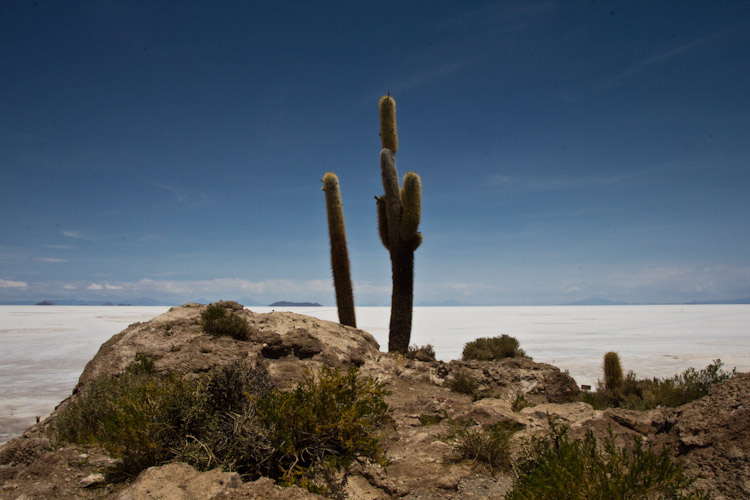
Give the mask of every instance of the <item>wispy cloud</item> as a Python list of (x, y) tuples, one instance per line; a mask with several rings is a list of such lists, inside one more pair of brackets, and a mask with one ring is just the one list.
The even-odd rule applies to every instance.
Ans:
[(28, 288), (28, 283), (21, 281), (15, 281), (0, 279), (0, 288), (12, 288), (23, 289)]
[(413, 74), (392, 83), (388, 85), (388, 91), (393, 94), (401, 94), (413, 89), (426, 85), (455, 73), (458, 73), (479, 62), (480, 58), (475, 56), (446, 62)]
[(494, 175), (489, 180), (489, 185), (498, 188), (513, 189), (521, 191), (553, 191), (596, 188), (608, 186), (620, 183), (627, 179), (625, 175), (592, 177), (570, 177), (566, 178), (560, 177), (536, 178), (516, 178), (503, 175)]
[(707, 37), (703, 37), (685, 44), (660, 51), (655, 53), (626, 69), (604, 80), (596, 86), (596, 90), (600, 91), (615, 87), (621, 84), (626, 80), (646, 71), (653, 67), (696, 48), (714, 39), (717, 35)]
[(85, 235), (79, 231), (75, 230), (65, 230), (62, 232), (63, 236), (74, 239), (83, 240), (91, 240), (90, 236)]
[(41, 246), (41, 247), (54, 249), (63, 250), (68, 250), (77, 248), (73, 245), (55, 244), (44, 244), (39, 246)]
[(195, 190), (190, 190), (153, 181), (146, 180), (145, 183), (158, 188), (169, 193), (180, 203), (187, 204), (193, 206), (202, 206), (207, 202), (208, 197), (205, 193)]
[(60, 263), (67, 262), (67, 260), (66, 259), (47, 257), (40, 257), (33, 259), (36, 261), (48, 263)]

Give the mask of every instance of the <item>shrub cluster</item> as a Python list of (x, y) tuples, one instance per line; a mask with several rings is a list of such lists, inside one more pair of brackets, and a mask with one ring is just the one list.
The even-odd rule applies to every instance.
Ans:
[(245, 480), (264, 476), (312, 488), (315, 474), (324, 467), (331, 469), (359, 457), (382, 460), (377, 430), (389, 413), (384, 397), (386, 392), (381, 384), (369, 378), (359, 378), (356, 367), (343, 372), (325, 367), (317, 378), (310, 374), (294, 391), (285, 392), (274, 389), (266, 373), (239, 362), (216, 368), (197, 380), (185, 381), (173, 374), (156, 374), (145, 368), (144, 362), (138, 362), (121, 375), (96, 380), (62, 410), (56, 419), (55, 438), (57, 442), (100, 445), (122, 461), (110, 474), (111, 481), (135, 476), (143, 469), (173, 460), (185, 461), (202, 471), (220, 467), (228, 471), (237, 471)]
[(428, 344), (424, 346), (410, 345), (405, 354), (406, 359), (416, 359), (422, 361), (428, 361), (436, 359), (436, 354), (434, 348), (431, 344)]
[(511, 466), (509, 448), (509, 442), (512, 435), (523, 426), (514, 422), (501, 422), (485, 428), (472, 426), (469, 422), (461, 420), (450, 421), (449, 431), (441, 438), (453, 446), (453, 458), (457, 460), (467, 460), (486, 466), (491, 473), (508, 470)]
[(249, 335), (249, 327), (247, 321), (233, 311), (229, 311), (220, 305), (214, 304), (210, 304), (205, 311), (201, 313), (202, 326), (206, 333), (216, 336), (229, 336), (237, 340), (247, 340)]
[(619, 384), (611, 388), (600, 382), (595, 392), (581, 393), (581, 400), (590, 404), (596, 409), (602, 409), (610, 407), (618, 407), (637, 410), (653, 409), (659, 406), (670, 407), (676, 407), (707, 395), (713, 385), (736, 375), (736, 368), (729, 372), (722, 369), (723, 365), (722, 360), (718, 359), (702, 370), (696, 370), (692, 367), (679, 374), (669, 378), (637, 379), (635, 374), (631, 370)]
[(273, 451), (272, 461), (282, 471), (281, 478), (284, 482), (305, 484), (312, 479), (316, 467), (335, 468), (349, 465), (355, 457), (367, 457), (385, 463), (377, 431), (391, 411), (383, 399), (387, 394), (383, 384), (371, 378), (359, 378), (355, 366), (343, 373), (324, 365), (318, 379), (308, 374), (295, 390), (288, 392), (274, 391), (266, 398), (258, 400), (258, 409), (261, 421), (268, 430)]
[(612, 434), (599, 446), (590, 430), (582, 440), (570, 440), (565, 429), (553, 425), (553, 436), (545, 438), (538, 437), (531, 440), (526, 456), (519, 461), (516, 468), (517, 478), (510, 492), (505, 496), (505, 500), (609, 500), (632, 499), (701, 500), (709, 498), (707, 494), (690, 490), (695, 480), (685, 475), (681, 466), (671, 460), (669, 450), (665, 448), (658, 452), (650, 445), (644, 446), (641, 440), (636, 437), (632, 450), (616, 447)]
[(449, 386), (452, 391), (472, 396), (476, 400), (478, 396), (477, 392), (478, 388), (478, 382), (473, 378), (471, 374), (464, 370), (457, 370), (453, 375), (453, 377), (450, 382)]
[(462, 356), (462, 360), (478, 360), (483, 361), (498, 360), (506, 358), (519, 357), (526, 357), (525, 351), (521, 349), (517, 338), (504, 334), (498, 337), (486, 338), (479, 338), (473, 341), (466, 343), (463, 349)]

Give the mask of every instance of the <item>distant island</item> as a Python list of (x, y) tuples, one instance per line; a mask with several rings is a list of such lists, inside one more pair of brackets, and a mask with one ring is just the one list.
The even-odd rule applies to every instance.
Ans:
[(322, 307), (320, 303), (302, 302), (277, 301), (269, 305), (269, 307)]
[(55, 303), (51, 301), (47, 300), (43, 300), (43, 301), (38, 302), (34, 305), (55, 305)]

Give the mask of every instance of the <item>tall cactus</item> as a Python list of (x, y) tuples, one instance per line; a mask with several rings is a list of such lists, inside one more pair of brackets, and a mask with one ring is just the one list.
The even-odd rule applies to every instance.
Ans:
[(325, 193), (331, 256), (331, 264), (338, 311), (339, 321), (342, 325), (356, 327), (356, 323), (352, 283), (350, 272), (350, 263), (348, 255), (344, 217), (338, 179), (336, 175), (329, 172), (322, 179), (323, 185), (322, 189)]
[(392, 267), (392, 299), (388, 350), (405, 353), (409, 345), (412, 323), (414, 267), (414, 252), (422, 242), (422, 235), (417, 231), (421, 216), (421, 179), (416, 173), (409, 172), (404, 176), (403, 187), (399, 186), (398, 174), (395, 159), (395, 154), (398, 147), (398, 139), (396, 131), (395, 101), (389, 94), (380, 99), (379, 104), (381, 142), (383, 148), (380, 155), (381, 172), (384, 189), (384, 195), (377, 197), (378, 227), (382, 244), (389, 250)]
[(619, 356), (616, 352), (609, 352), (604, 355), (603, 361), (603, 365), (605, 384), (605, 389), (609, 391), (614, 391), (623, 385), (623, 373)]

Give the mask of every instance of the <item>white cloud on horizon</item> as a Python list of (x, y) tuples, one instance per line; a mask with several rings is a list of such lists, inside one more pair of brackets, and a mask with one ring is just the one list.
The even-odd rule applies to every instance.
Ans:
[(107, 290), (123, 290), (123, 286), (118, 285), (114, 285), (107, 283), (91, 283), (85, 288), (92, 291)]
[(14, 288), (23, 289), (28, 288), (28, 284), (26, 282), (20, 281), (15, 281), (0, 279), (0, 288)]
[(33, 259), (40, 262), (51, 263), (60, 263), (69, 262), (65, 259), (58, 258), (44, 257), (41, 257)]

